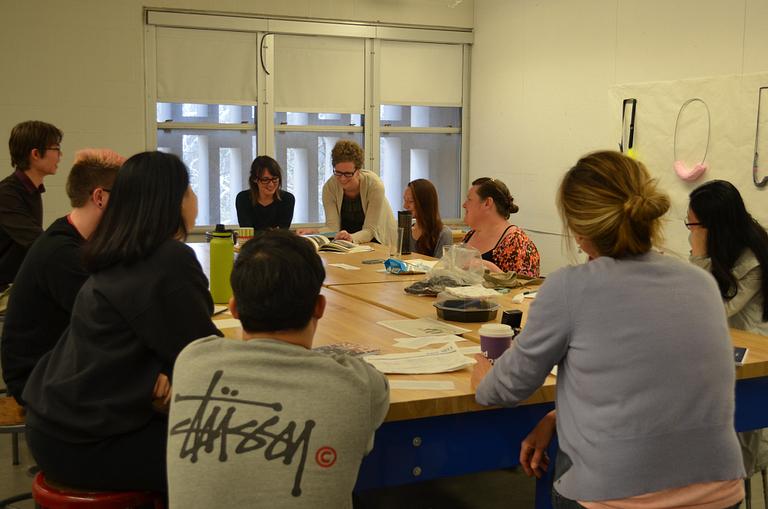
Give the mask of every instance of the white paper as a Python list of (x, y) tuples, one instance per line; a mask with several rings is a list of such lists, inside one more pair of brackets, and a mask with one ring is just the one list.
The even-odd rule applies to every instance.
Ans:
[(480, 345), (474, 345), (476, 346), (460, 347), (457, 349), (464, 355), (473, 355), (479, 353), (481, 353), (481, 349)]
[(426, 390), (455, 390), (455, 385), (453, 381), (425, 381), (403, 380), (389, 380), (390, 389), (403, 389)]
[(241, 327), (241, 323), (239, 319), (230, 318), (228, 319), (214, 320), (214, 324), (217, 328), (221, 329), (234, 328)]
[(366, 361), (384, 373), (395, 374), (431, 374), (455, 371), (477, 363), (474, 359), (462, 355), (454, 343), (450, 343), (439, 349), (419, 352), (398, 354), (391, 354), (363, 357)]
[(498, 297), (499, 293), (492, 289), (486, 288), (479, 284), (465, 287), (447, 287), (444, 291), (448, 294), (459, 298), (468, 299), (477, 299)]
[(427, 345), (454, 342), (469, 341), (461, 337), (454, 335), (443, 335), (439, 336), (424, 336), (412, 338), (397, 338), (393, 340), (396, 342), (394, 346), (410, 349), (420, 349)]
[(214, 315), (220, 314), (224, 314), (228, 308), (228, 306), (224, 305), (214, 305)]
[(460, 334), (470, 332), (470, 330), (452, 325), (429, 318), (422, 318), (418, 319), (382, 321), (376, 323), (397, 331), (414, 337), (423, 336), (436, 336), (450, 334)]
[(346, 270), (362, 270), (358, 267), (342, 263), (330, 263), (332, 264), (328, 264), (328, 266), (340, 268)]

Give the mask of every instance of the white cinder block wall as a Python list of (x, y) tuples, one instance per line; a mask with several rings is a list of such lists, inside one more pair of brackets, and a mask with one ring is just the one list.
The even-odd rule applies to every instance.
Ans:
[[(611, 117), (607, 89), (615, 85), (768, 72), (768, 32), (763, 28), (768, 20), (768, 2), (761, 0), (475, 0), (475, 41), (472, 52), (471, 99), (470, 179), (486, 175), (497, 177), (509, 184), (521, 211), (511, 218), (525, 229), (561, 233), (554, 203), (559, 178), (581, 155), (596, 149), (618, 149), (620, 119)], [(750, 166), (730, 166), (722, 160), (708, 177), (731, 180), (740, 190), (750, 211), (768, 227), (768, 188), (759, 191), (751, 183)], [(542, 254), (542, 269), (545, 274), (567, 263), (554, 236), (531, 233)], [(679, 218), (670, 221), (665, 232), (671, 245), (686, 245), (687, 232)], [(671, 195), (679, 216), (686, 207), (687, 193), (677, 192)], [(672, 171), (671, 155), (668, 166), (648, 168), (655, 175)], [(751, 153), (744, 156), (751, 164)], [(672, 153), (671, 139), (667, 148)]]

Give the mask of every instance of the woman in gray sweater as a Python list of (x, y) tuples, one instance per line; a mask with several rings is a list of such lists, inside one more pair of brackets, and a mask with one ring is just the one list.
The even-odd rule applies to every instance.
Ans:
[(669, 198), (659, 191), (642, 163), (615, 152), (600, 152), (585, 156), (564, 176), (556, 201), (565, 227), (592, 260), (585, 264), (563, 268), (550, 275), (532, 304), (524, 330), (516, 338), (513, 346), (492, 366), (480, 355), (472, 376), (479, 404), (514, 407), (538, 390), (553, 366), (558, 365), (556, 412), (549, 414), (523, 443), (520, 460), (529, 475), (547, 469), (546, 447), (557, 429), (559, 448), (551, 494), (554, 508), (654, 507), (661, 508), (688, 506), (719, 508), (736, 507), (743, 497), (744, 471), (733, 419), (735, 379), (730, 336), (716, 284), (709, 274), (681, 261), (650, 250), (660, 237), (661, 217), (669, 208)]

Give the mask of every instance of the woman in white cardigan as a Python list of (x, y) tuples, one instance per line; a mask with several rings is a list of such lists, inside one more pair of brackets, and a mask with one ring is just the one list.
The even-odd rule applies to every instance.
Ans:
[(331, 153), (334, 177), (328, 180), (323, 188), (323, 203), (326, 219), (325, 227), (321, 229), (297, 229), (299, 235), (323, 232), (337, 232), (336, 239), (359, 243), (375, 241), (384, 244), (389, 243), (389, 228), (397, 226), (391, 207), (386, 198), (383, 182), (375, 173), (362, 169), (364, 161), (364, 151), (356, 142), (348, 140), (340, 140), (335, 145)]

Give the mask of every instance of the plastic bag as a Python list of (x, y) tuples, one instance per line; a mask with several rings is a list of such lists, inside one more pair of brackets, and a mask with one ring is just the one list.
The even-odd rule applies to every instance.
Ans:
[(446, 249), (441, 260), (434, 266), (424, 279), (404, 289), (407, 293), (415, 295), (435, 296), (447, 287), (468, 286), (479, 284), (483, 281), (484, 270), (481, 253), (476, 249), (464, 243), (454, 244)]

